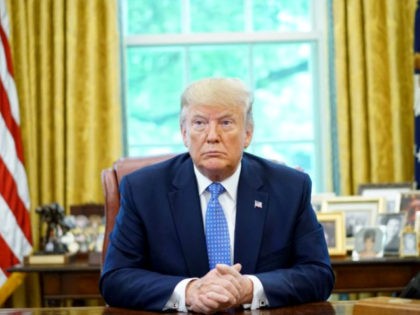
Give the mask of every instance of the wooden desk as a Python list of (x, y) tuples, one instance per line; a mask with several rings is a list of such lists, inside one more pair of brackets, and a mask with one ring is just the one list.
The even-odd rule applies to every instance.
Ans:
[[(345, 293), (368, 292), (372, 293), (381, 292), (399, 292), (406, 286), (411, 278), (420, 271), (420, 257), (415, 258), (383, 258), (371, 260), (353, 261), (349, 258), (332, 258), (332, 264), (336, 277), (336, 281), (333, 293)], [(65, 305), (63, 301), (73, 299), (95, 299), (104, 304), (101, 296), (99, 292), (98, 284), (100, 272), (100, 266), (92, 266), (82, 262), (77, 262), (67, 265), (37, 266), (27, 266), (17, 265), (9, 269), (10, 272), (32, 272), (39, 273), (42, 301), (42, 306), (54, 306)]]
[[(313, 303), (281, 308), (256, 311), (249, 311), (239, 310), (221, 314), (255, 315), (257, 314), (266, 315), (291, 315), (300, 314), (323, 315), (343, 315), (352, 314), (353, 307), (354, 303), (349, 301), (340, 301), (328, 303), (330, 302)], [(65, 307), (63, 308), (43, 308), (21, 309), (0, 309), (0, 315), (25, 315), (29, 314), (44, 315), (58, 314), (63, 315), (111, 315), (122, 315), (126, 314), (131, 315), (145, 315), (162, 314), (164, 313), (159, 313), (122, 309), (118, 308), (98, 307)]]
[(76, 262), (65, 265), (17, 265), (7, 270), (11, 272), (38, 273), (40, 282), (41, 300), (42, 306), (63, 306), (66, 300), (99, 300), (101, 305), (106, 305), (101, 295), (100, 295), (98, 286), (100, 271), (100, 266), (94, 265), (90, 265), (86, 262)]
[(420, 257), (404, 258), (379, 258), (371, 260), (366, 260), (354, 261), (348, 258), (335, 258), (331, 259), (332, 264), (336, 278), (334, 293), (371, 292), (369, 293), (380, 292), (400, 292), (417, 273), (420, 272)]

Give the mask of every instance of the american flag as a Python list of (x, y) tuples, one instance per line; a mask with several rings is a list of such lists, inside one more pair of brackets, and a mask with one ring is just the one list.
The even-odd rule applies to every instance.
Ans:
[(32, 251), (32, 243), (30, 223), (30, 204), (26, 173), (23, 162), (23, 153), (20, 129), (19, 107), (17, 93), (13, 75), (11, 52), (9, 44), (10, 32), (5, 0), (0, 0), (0, 304), (10, 295), (21, 280), (21, 275), (7, 273), (8, 268), (23, 261), (23, 257)]
[(414, 146), (415, 176), (415, 188), (420, 190), (420, 6), (420, 0), (418, 0), (415, 15), (414, 40), (414, 93), (415, 91), (414, 100), (415, 122), (415, 142)]

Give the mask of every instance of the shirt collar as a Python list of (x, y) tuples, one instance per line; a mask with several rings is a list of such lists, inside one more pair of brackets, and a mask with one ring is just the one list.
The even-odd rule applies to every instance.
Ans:
[[(221, 182), (220, 182), (223, 186), (228, 194), (232, 199), (232, 200), (236, 201), (238, 184), (241, 168), (241, 161), (233, 174), (229, 177)], [(197, 180), (199, 192), (200, 196), (201, 195), (205, 192), (207, 187), (213, 182), (210, 180), (201, 173), (195, 165), (194, 166), (194, 170)]]

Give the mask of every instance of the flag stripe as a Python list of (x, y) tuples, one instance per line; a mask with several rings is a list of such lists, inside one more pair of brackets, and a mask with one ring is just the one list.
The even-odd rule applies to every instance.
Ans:
[(2, 224), (0, 224), (0, 235), (5, 241), (15, 257), (21, 262), (24, 256), (29, 254), (32, 248), (30, 242), (26, 238), (22, 231), (13, 214), (1, 195), (0, 196), (0, 216), (2, 219)]
[(13, 72), (8, 70), (5, 48), (2, 39), (0, 42), (0, 80), (1, 80), (5, 90), (7, 91), (11, 112), (14, 119), (18, 125), (20, 124), (19, 113), (18, 101), (16, 87), (11, 73)]
[(0, 269), (5, 276), (10, 277), (10, 273), (6, 271), (8, 267), (19, 263), (19, 261), (17, 258), (10, 249), (10, 248), (6, 242), (0, 234), (0, 251), (3, 255), (0, 255)]
[(23, 161), (23, 153), (22, 142), (18, 140), (21, 139), (21, 135), (19, 126), (13, 118), (12, 115), (9, 102), (6, 91), (0, 79), (0, 111), (2, 114), (6, 126), (11, 133), (14, 140), (16, 148), (17, 156), (20, 161)]
[(7, 37), (8, 37), (6, 33), (3, 28), (2, 26), (0, 29), (0, 39), (2, 44), (4, 48), (4, 50), (7, 66), (8, 71), (13, 75), (12, 65), (11, 58), (11, 54), (10, 47), (8, 43)]
[(8, 129), (7, 129), (2, 116), (0, 116), (0, 139), (2, 139), (2, 144), (0, 147), (0, 158), (2, 158), (6, 167), (12, 175), (17, 185), (18, 196), (22, 199), (26, 209), (29, 211), (29, 206), (30, 206), (28, 189), (26, 176), (24, 168), (22, 162), (15, 158), (17, 157), (13, 138)]
[(9, 20), (8, 17), (4, 0), (0, 0), (0, 27), (4, 32), (5, 33), (7, 38), (11, 37), (10, 36), (9, 24)]
[(0, 0), (0, 219), (0, 296), (7, 298), (19, 283), (13, 280), (14, 276), (7, 272), (8, 268), (18, 263), (22, 263), (25, 256), (32, 252), (32, 241), (30, 221), (30, 204), (27, 178), (23, 163), (23, 151), (20, 127), (20, 121), (18, 97), (13, 74), (12, 56), (9, 41), (10, 32), (5, 0)]
[(23, 232), (28, 240), (32, 241), (31, 237), (30, 216), (28, 211), (26, 211), (25, 206), (22, 201), (18, 196), (17, 191), (17, 187), (13, 177), (8, 170), (5, 165), (2, 159), (0, 157), (0, 177), (2, 180), (2, 184), (0, 187), (0, 194), (3, 198), (13, 213)]

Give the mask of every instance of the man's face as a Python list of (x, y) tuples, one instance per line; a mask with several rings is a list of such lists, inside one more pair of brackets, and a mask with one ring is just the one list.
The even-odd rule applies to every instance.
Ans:
[(214, 105), (191, 105), (186, 109), (185, 119), (181, 127), (184, 144), (188, 149), (191, 156), (195, 164), (201, 173), (213, 181), (221, 181), (233, 174), (237, 167), (241, 159), (243, 151), (250, 143), (252, 136), (252, 127), (245, 124), (245, 117), (244, 108), (240, 106)]

